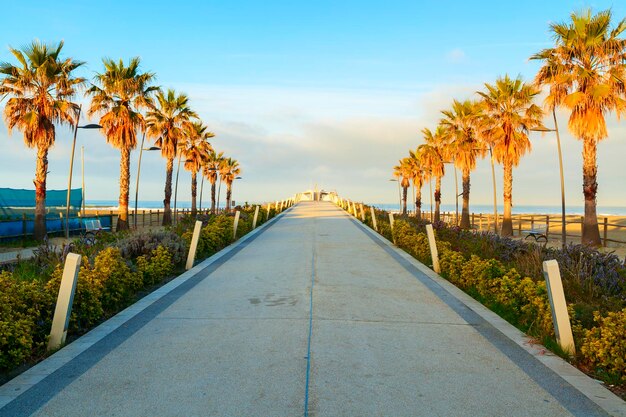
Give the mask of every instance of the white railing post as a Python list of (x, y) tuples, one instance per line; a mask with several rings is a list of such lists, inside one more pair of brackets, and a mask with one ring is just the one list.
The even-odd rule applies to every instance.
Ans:
[(562, 349), (572, 355), (575, 355), (575, 348), (568, 311), (558, 264), (556, 260), (549, 260), (543, 262), (544, 277), (546, 282), (551, 309), (554, 328), (557, 342)]
[(372, 219), (372, 223), (375, 231), (378, 232), (377, 221), (374, 208), (373, 206), (370, 206), (370, 210)]
[(439, 263), (437, 245), (436, 247), (436, 242), (433, 229), (432, 224), (427, 224), (426, 227), (429, 243), (431, 255), (433, 267), (434, 272), (438, 274), (441, 272)]
[(360, 203), (360, 213), (362, 222), (365, 222), (365, 217), (364, 208), (362, 203)]
[(240, 211), (236, 211), (233, 227), (233, 240), (235, 240), (240, 216)]
[(254, 213), (252, 229), (255, 229), (256, 227), (257, 222), (258, 218), (259, 210), (260, 206), (258, 204), (255, 209), (255, 213)]
[(191, 269), (195, 260), (196, 250), (197, 252), (197, 247), (202, 226), (202, 221), (196, 221), (194, 227), (192, 238), (190, 245), (188, 256), (186, 264), (186, 270)]
[(71, 314), (73, 300), (76, 288), (81, 259), (81, 255), (69, 253), (66, 258), (58, 296), (52, 323), (50, 335), (48, 343), (47, 350), (53, 350), (59, 348), (65, 343)]

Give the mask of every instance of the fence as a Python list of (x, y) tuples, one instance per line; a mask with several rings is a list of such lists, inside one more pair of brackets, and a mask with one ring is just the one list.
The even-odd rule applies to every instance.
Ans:
[[(107, 210), (87, 209), (85, 216), (69, 217), (69, 226), (70, 234), (77, 234), (84, 230), (84, 220), (96, 219), (100, 220), (102, 227), (112, 230), (116, 230), (118, 217), (117, 211)], [(25, 214), (22, 214), (22, 218), (18, 220), (0, 220), (0, 239), (6, 239), (25, 238), (32, 236), (34, 228), (34, 220)], [(164, 209), (142, 210), (131, 210), (129, 212), (129, 225), (132, 229), (137, 219), (137, 228), (156, 227), (162, 225)], [(58, 217), (46, 219), (46, 229), (48, 234), (52, 236), (57, 235), (63, 235), (65, 231), (65, 220), (61, 212)], [(172, 219), (175, 224), (181, 218), (191, 213), (191, 209), (177, 209), (172, 211)], [(210, 209), (198, 210), (198, 214), (210, 214)], [(223, 208), (218, 210), (218, 214), (225, 211)]]
[[(525, 236), (521, 231), (533, 229), (539, 227), (545, 227), (545, 233), (548, 238), (561, 238), (562, 224), (562, 215), (528, 215), (514, 214), (512, 217), (514, 236), (521, 237)], [(603, 247), (607, 247), (609, 243), (626, 244), (626, 224), (610, 223), (609, 217), (605, 216), (600, 216), (598, 220)], [(566, 231), (566, 237), (570, 240), (580, 240), (582, 236), (582, 229), (584, 217), (577, 215), (565, 215)], [(494, 214), (476, 213), (472, 213), (470, 217), (472, 228), (478, 231), (493, 231), (495, 225), (494, 218)], [(441, 220), (449, 224), (460, 224), (460, 213), (458, 220), (455, 212), (441, 212), (440, 216)], [(434, 213), (430, 211), (421, 211), (422, 218), (431, 220), (434, 219)], [(502, 215), (498, 214), (498, 225), (501, 229), (502, 219)]]

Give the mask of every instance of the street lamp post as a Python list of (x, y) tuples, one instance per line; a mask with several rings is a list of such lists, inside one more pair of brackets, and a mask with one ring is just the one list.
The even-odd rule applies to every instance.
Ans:
[(82, 126), (78, 126), (78, 121), (79, 121), (82, 108), (82, 104), (79, 107), (74, 130), (73, 140), (71, 153), (70, 164), (66, 202), (65, 232), (65, 237), (69, 239), (69, 225), (70, 205), (71, 183), (72, 182), (73, 166), (77, 133), (78, 128), (87, 129), (98, 129), (103, 127), (97, 124), (89, 124)]
[[(137, 231), (137, 221), (138, 199), (139, 182), (140, 176), (140, 171), (142, 159), (142, 154), (144, 150), (144, 143), (146, 134), (144, 130), (142, 138), (139, 155), (138, 162), (137, 174), (136, 183), (135, 208), (134, 217), (134, 227)], [(160, 150), (160, 148), (155, 146), (145, 149), (146, 151)]]
[[(242, 177), (240, 176), (238, 176), (233, 179), (235, 180), (242, 179)], [(231, 186), (231, 202), (233, 201), (232, 196), (232, 183)]]
[(492, 147), (493, 146), (489, 145), (490, 160), (491, 164), (492, 176), (493, 185), (494, 203), (494, 230), (495, 234), (498, 234), (498, 220), (497, 201), (496, 180), (495, 175), (495, 171), (493, 153)]
[(397, 182), (398, 186), (399, 198), (399, 211), (402, 212), (402, 200), (401, 189), (400, 180), (396, 178), (393, 178), (388, 181), (393, 181)]
[(554, 123), (555, 129), (541, 128), (529, 129), (533, 131), (544, 132), (556, 132), (557, 145), (559, 164), (560, 181), (561, 193), (561, 207), (562, 215), (561, 224), (562, 228), (561, 235), (562, 247), (566, 247), (566, 210), (565, 199), (564, 176), (562, 153), (560, 141), (560, 137), (556, 115), (554, 106), (552, 112)]

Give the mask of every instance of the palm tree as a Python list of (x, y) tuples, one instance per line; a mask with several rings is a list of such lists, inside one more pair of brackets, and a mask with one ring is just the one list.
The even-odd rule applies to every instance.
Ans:
[(535, 80), (537, 84), (550, 86), (550, 91), (545, 103), (548, 109), (553, 110), (559, 106), (564, 106), (571, 111), (567, 127), (574, 136), (583, 141), (583, 191), (585, 202), (585, 212), (582, 235), (582, 243), (597, 246), (601, 244), (596, 212), (597, 178), (597, 143), (608, 136), (604, 114), (614, 111), (618, 116), (626, 112), (625, 93), (626, 67), (625, 63), (626, 49), (626, 39), (618, 37), (626, 30), (626, 19), (621, 20), (615, 27), (611, 28), (612, 11), (608, 10), (592, 15), (591, 10), (570, 14), (571, 22), (555, 23), (551, 25), (556, 45), (552, 48), (545, 49), (530, 58), (544, 61), (544, 65), (539, 71)]
[(435, 204), (435, 209), (434, 222), (440, 222), (441, 190), (441, 179), (445, 174), (445, 167), (444, 162), (447, 155), (446, 145), (444, 141), (445, 137), (445, 132), (442, 126), (438, 125), (434, 133), (429, 129), (425, 127), (422, 131), (426, 143), (418, 146), (418, 151), (420, 155), (420, 160), (424, 169), (429, 173), (429, 177), (434, 177), (436, 181), (435, 194), (434, 192)]
[(117, 230), (125, 230), (129, 229), (128, 218), (128, 210), (130, 171), (130, 152), (137, 146), (137, 132), (145, 128), (141, 110), (147, 108), (151, 105), (151, 95), (158, 87), (150, 85), (155, 79), (154, 73), (139, 71), (140, 59), (135, 56), (126, 66), (121, 59), (117, 62), (107, 58), (102, 59), (106, 71), (94, 77), (95, 84), (86, 92), (93, 97), (88, 110), (88, 116), (100, 115), (99, 123), (103, 128), (107, 142), (121, 151), (120, 170), (120, 189)]
[(482, 133), (486, 141), (492, 145), (494, 159), (503, 165), (504, 177), (504, 214), (502, 226), (502, 236), (511, 236), (513, 232), (511, 215), (512, 201), (512, 168), (518, 165), (521, 157), (532, 148), (528, 136), (529, 129), (543, 128), (542, 122), (543, 110), (532, 102), (539, 91), (534, 85), (525, 84), (520, 77), (512, 79), (507, 75), (503, 78), (498, 78), (494, 85), (485, 83), (486, 91), (477, 93), (482, 97), (485, 116), (482, 121)]
[(65, 124), (77, 126), (79, 106), (71, 101), (77, 89), (83, 85), (85, 80), (72, 74), (74, 70), (84, 64), (69, 58), (61, 59), (60, 54), (64, 43), (60, 42), (56, 45), (47, 45), (38, 41), (34, 41), (21, 51), (13, 48), (9, 50), (20, 63), (16, 66), (7, 62), (0, 63), (0, 72), (4, 77), (0, 84), (0, 97), (9, 97), (4, 110), (4, 116), (10, 133), (14, 127), (23, 132), (24, 142), (28, 148), (37, 148), (37, 158), (35, 178), (35, 210), (34, 239), (43, 240), (46, 235), (46, 210), (45, 205), (49, 150), (55, 141), (55, 124)]
[(410, 163), (407, 158), (404, 158), (399, 161), (399, 165), (394, 166), (394, 172), (393, 174), (397, 179), (402, 190), (402, 199), (401, 197), (402, 205), (401, 209), (403, 217), (407, 215), (407, 199), (408, 189), (410, 185), (412, 171)]
[(198, 121), (191, 124), (188, 130), (187, 136), (182, 144), (181, 154), (185, 159), (184, 168), (191, 172), (192, 181), (191, 182), (191, 192), (192, 202), (191, 213), (194, 217), (197, 213), (196, 201), (197, 189), (197, 173), (205, 165), (209, 158), (209, 152), (213, 150), (211, 145), (207, 140), (215, 136), (212, 132), (209, 132), (207, 127)]
[(231, 198), (232, 192), (232, 184), (233, 182), (241, 172), (240, 167), (238, 161), (231, 158), (227, 158), (221, 163), (220, 176), (222, 181), (226, 183), (227, 188), (226, 199), (226, 211), (230, 211)]
[(185, 136), (185, 131), (189, 128), (192, 118), (197, 118), (197, 114), (188, 107), (188, 97), (184, 94), (178, 94), (172, 89), (168, 89), (166, 93), (160, 90), (156, 95), (156, 103), (147, 114), (147, 132), (149, 137), (155, 138), (155, 145), (161, 149), (162, 156), (167, 159), (166, 172), (166, 177), (164, 193), (164, 208), (163, 225), (170, 225), (172, 221), (171, 206), (172, 183), (173, 165), (175, 157), (179, 155), (179, 141), (183, 140)]
[(216, 203), (216, 185), (218, 174), (220, 170), (224, 159), (223, 152), (217, 153), (212, 149), (211, 149), (206, 163), (203, 168), (203, 175), (210, 181), (211, 185), (211, 213), (215, 215)]
[(415, 197), (416, 217), (418, 221), (421, 219), (421, 190), (425, 181), (429, 179), (426, 172), (422, 168), (420, 159), (421, 155), (419, 151), (410, 150), (409, 153), (408, 163), (412, 172), (411, 177), (415, 191)]
[(476, 157), (484, 157), (487, 149), (480, 139), (477, 130), (477, 126), (480, 115), (480, 108), (478, 104), (469, 100), (461, 102), (454, 99), (451, 110), (441, 111), (444, 116), (440, 122), (445, 131), (445, 140), (449, 147), (449, 152), (453, 159), (454, 164), (462, 173), (462, 186), (463, 206), (460, 227), (464, 229), (470, 229), (469, 201), (470, 193), (470, 172), (476, 168)]

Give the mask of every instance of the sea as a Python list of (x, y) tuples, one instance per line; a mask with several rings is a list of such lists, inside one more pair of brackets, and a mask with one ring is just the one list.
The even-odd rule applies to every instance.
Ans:
[[(553, 214), (557, 215), (561, 214), (561, 206), (555, 205), (513, 205), (512, 210), (513, 214)], [(599, 216), (626, 216), (626, 207), (614, 206), (597, 206), (597, 212)], [(97, 207), (108, 210), (116, 210), (118, 205), (116, 200), (86, 200), (86, 207)], [(163, 208), (163, 201), (138, 200), (138, 210), (147, 209), (145, 210)], [(493, 213), (493, 205), (470, 204), (470, 212), (478, 214), (479, 213), (489, 214)], [(400, 205), (397, 203), (368, 203), (366, 204), (389, 211), (400, 211)], [(571, 215), (584, 215), (584, 208), (575, 206), (566, 206), (566, 214)], [(442, 204), (441, 209), (442, 212), (454, 212), (456, 208), (454, 204)], [(177, 208), (191, 208), (191, 201), (177, 201)], [(422, 204), (422, 210), (426, 211), (430, 210), (430, 204)], [(206, 208), (210, 207), (210, 202), (204, 201), (202, 207)], [(503, 206), (499, 205), (498, 212), (503, 214)], [(134, 208), (135, 202), (131, 201), (128, 208)], [(409, 204), (408, 210), (414, 211), (414, 205)], [(220, 200), (220, 207), (225, 207), (225, 202)], [(235, 204), (241, 204), (245, 202), (236, 201)], [(462, 207), (460, 203), (458, 211), (462, 211)], [(250, 202), (251, 205), (256, 202)]]

